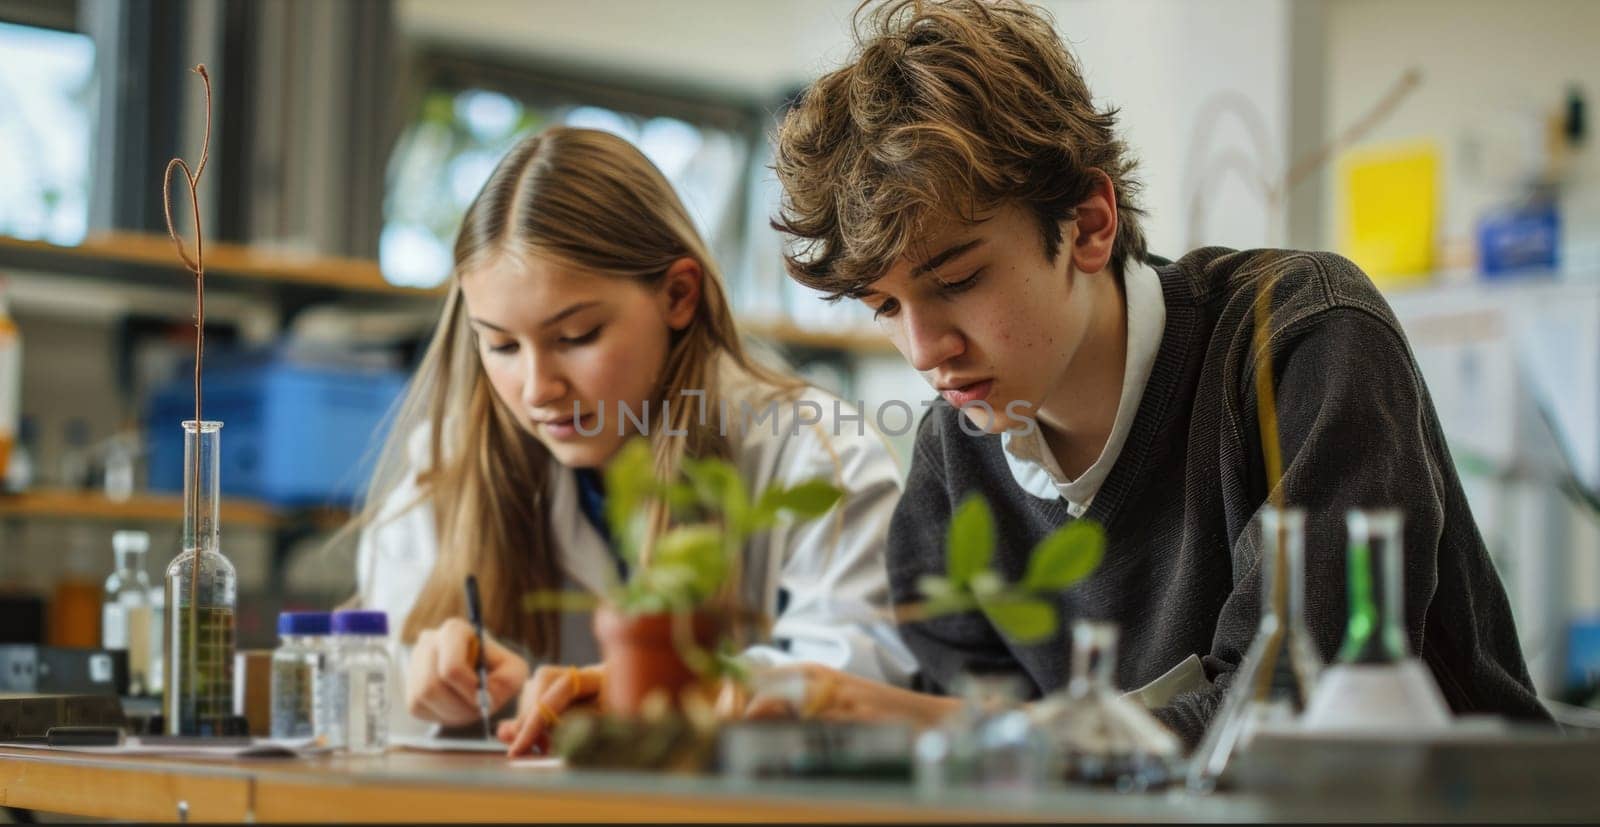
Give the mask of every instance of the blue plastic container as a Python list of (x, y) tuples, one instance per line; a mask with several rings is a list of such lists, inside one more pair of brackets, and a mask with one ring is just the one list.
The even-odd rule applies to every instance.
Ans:
[(1565, 682), (1568, 690), (1600, 686), (1600, 616), (1577, 619), (1571, 622), (1568, 633)]
[[(281, 506), (349, 505), (363, 492), (384, 437), (385, 417), (405, 387), (406, 375), (397, 371), (299, 363), (268, 358), (212, 358), (209, 354), (203, 388), (205, 420), (222, 420), (220, 474), (223, 495), (257, 499)], [(193, 374), (181, 374), (150, 396), (145, 423), (149, 460), (148, 486), (152, 491), (181, 492), (183, 481), (183, 421), (193, 419)]]
[(1482, 273), (1490, 279), (1534, 271), (1548, 271), (1558, 265), (1560, 234), (1559, 215), (1553, 205), (1537, 204), (1518, 209), (1500, 211), (1485, 215), (1478, 223), (1479, 266)]

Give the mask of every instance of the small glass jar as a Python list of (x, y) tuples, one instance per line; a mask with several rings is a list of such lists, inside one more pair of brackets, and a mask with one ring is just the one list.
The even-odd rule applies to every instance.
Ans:
[(340, 611), (332, 614), (331, 629), (335, 639), (331, 680), (323, 682), (322, 688), (328, 692), (328, 705), (325, 710), (328, 724), (328, 744), (359, 754), (377, 754), (387, 750), (389, 738), (390, 679), (391, 665), (387, 641), (387, 615), (381, 611)]
[[(964, 674), (956, 682), (955, 690), (962, 700), (962, 706), (938, 726), (924, 731), (914, 743), (914, 771), (918, 790), (933, 795), (953, 787), (991, 786), (1006, 787), (1028, 784), (1023, 778), (1031, 777), (1037, 766), (1031, 758), (1013, 748), (1019, 746), (1016, 719), (1009, 713), (1020, 712), (1023, 680), (1017, 673)], [(1031, 723), (1023, 719), (1021, 743), (1033, 742)]]
[(273, 653), (271, 672), (271, 715), (270, 736), (277, 739), (309, 739), (315, 735), (315, 697), (318, 671), (331, 628), (331, 615), (325, 612), (282, 612), (279, 617), (280, 646)]

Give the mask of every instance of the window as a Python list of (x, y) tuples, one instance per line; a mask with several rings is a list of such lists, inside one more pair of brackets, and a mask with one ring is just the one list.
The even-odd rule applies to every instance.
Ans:
[(91, 143), (97, 98), (94, 43), (88, 35), (0, 22), (0, 193), (0, 234), (69, 245), (82, 242), (88, 226)]
[(739, 248), (743, 218), (740, 208), (743, 180), (750, 149), (750, 137), (737, 130), (656, 114), (642, 114), (575, 100), (525, 100), (485, 86), (467, 85), (451, 88), (434, 87), (424, 93), (418, 117), (402, 134), (388, 166), (379, 256), (384, 277), (395, 284), (425, 287), (440, 284), (450, 272), (454, 240), (461, 217), (502, 156), (522, 136), (559, 124), (606, 130), (628, 139), (662, 170), (685, 203), (703, 236), (720, 259), (728, 260)]

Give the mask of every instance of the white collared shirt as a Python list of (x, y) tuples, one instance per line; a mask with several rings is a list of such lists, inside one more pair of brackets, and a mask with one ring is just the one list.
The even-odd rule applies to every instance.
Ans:
[(1067, 501), (1069, 513), (1075, 518), (1083, 515), (1119, 457), (1137, 412), (1161, 343), (1166, 319), (1165, 301), (1158, 274), (1147, 262), (1130, 263), (1125, 275), (1127, 345), (1122, 389), (1112, 430), (1097, 460), (1075, 480), (1068, 479), (1045, 440), (1041, 424), (1027, 433), (1006, 431), (1001, 439), (1008, 465), (1018, 485), (1033, 496), (1049, 500), (1061, 498)]

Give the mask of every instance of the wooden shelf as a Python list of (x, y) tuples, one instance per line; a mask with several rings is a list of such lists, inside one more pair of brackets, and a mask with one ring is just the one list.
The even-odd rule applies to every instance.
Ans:
[[(358, 297), (370, 300), (413, 302), (437, 300), (443, 291), (398, 287), (385, 282), (376, 264), (370, 260), (299, 255), (244, 245), (208, 241), (204, 253), (208, 286), (264, 293), (288, 300), (313, 300)], [(101, 277), (132, 283), (161, 285), (184, 290), (193, 289), (193, 280), (181, 262), (171, 240), (163, 235), (140, 233), (111, 233), (92, 236), (76, 247), (0, 236), (0, 269), (41, 271), (79, 277)]]
[[(260, 247), (209, 241), (204, 248), (208, 286), (262, 294), (281, 303), (302, 306), (316, 301), (358, 297), (365, 302), (436, 302), (443, 294), (442, 288), (427, 290), (394, 286), (385, 281), (375, 261), (363, 259), (300, 255)], [(111, 233), (92, 236), (74, 247), (0, 236), (0, 270), (29, 270), (81, 277), (98, 277), (118, 281), (192, 291), (193, 283), (168, 236), (148, 233)], [(837, 350), (870, 354), (893, 354), (895, 349), (885, 336), (873, 330), (831, 332), (807, 330), (783, 321), (740, 321), (742, 332), (785, 346)]]
[[(45, 518), (137, 522), (182, 521), (184, 508), (182, 496), (175, 494), (138, 494), (125, 501), (115, 501), (95, 492), (52, 489), (40, 489), (18, 494), (0, 495), (0, 517)], [(223, 526), (271, 530), (288, 524), (308, 521), (319, 527), (336, 527), (350, 516), (339, 509), (285, 510), (265, 503), (242, 499), (223, 499), (220, 517)]]

